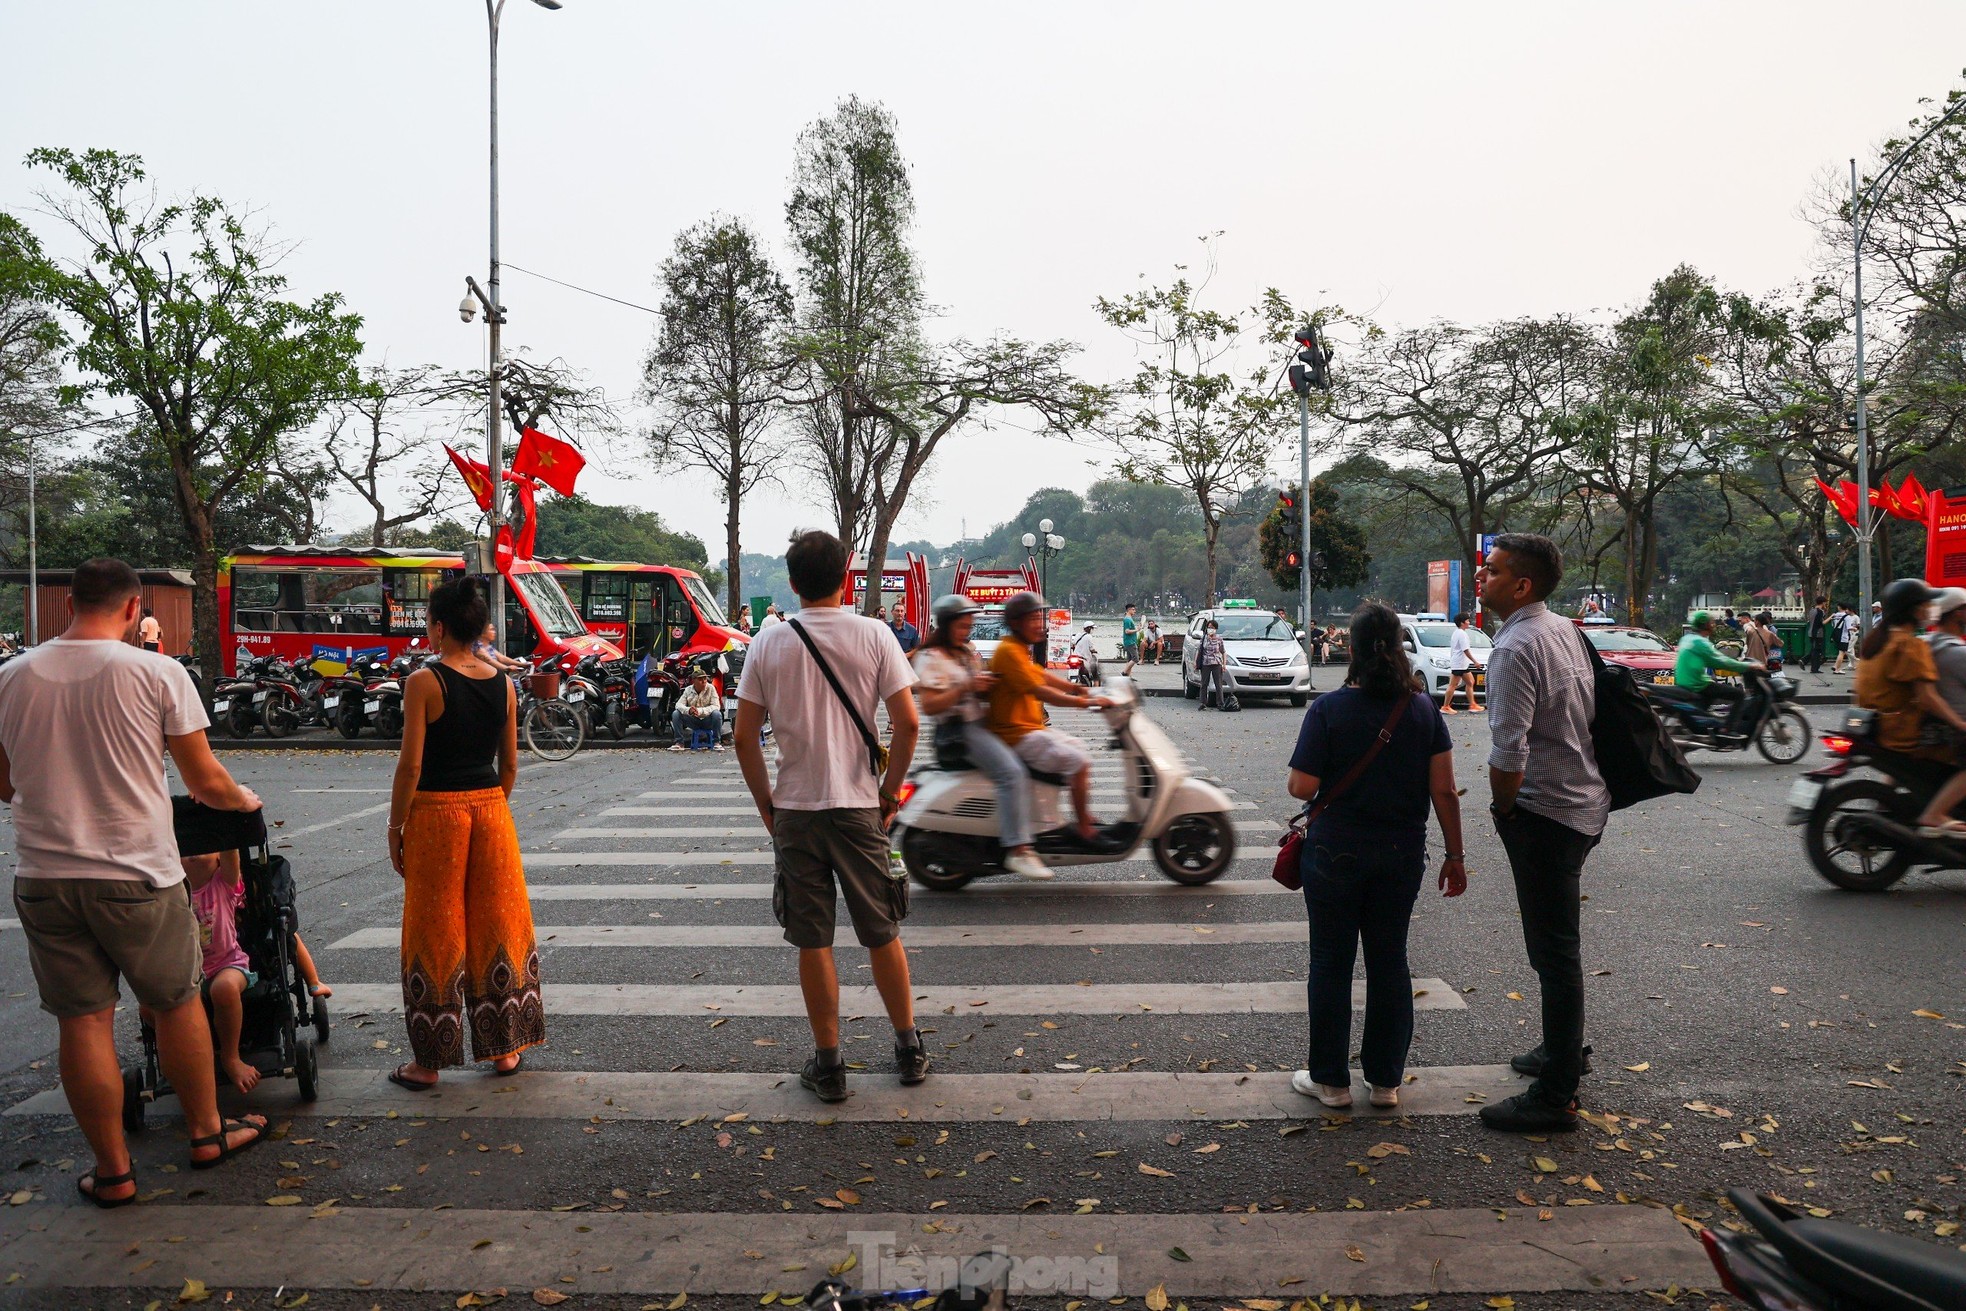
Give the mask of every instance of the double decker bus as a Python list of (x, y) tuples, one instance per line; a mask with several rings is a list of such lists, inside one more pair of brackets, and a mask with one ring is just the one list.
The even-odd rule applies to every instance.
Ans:
[(672, 566), (595, 560), (587, 557), (543, 557), (542, 562), (557, 579), (590, 632), (604, 637), (635, 657), (652, 654), (658, 661), (677, 652), (690, 656), (728, 650), (748, 644), (748, 637), (731, 625), (701, 577), (691, 570)]
[[(356, 658), (390, 659), (426, 636), (428, 595), (435, 586), (466, 571), (458, 552), (389, 548), (300, 546), (258, 546), (223, 558), (218, 570), (218, 600), (223, 638), (220, 664), (226, 674), (236, 673), (237, 653), (276, 654), (290, 661), (317, 660), (323, 671), (345, 666)], [(611, 659), (622, 654), (609, 640), (591, 633), (546, 564), (533, 560), (512, 560), (502, 572), (507, 584), (507, 646), (512, 654), (596, 653)]]

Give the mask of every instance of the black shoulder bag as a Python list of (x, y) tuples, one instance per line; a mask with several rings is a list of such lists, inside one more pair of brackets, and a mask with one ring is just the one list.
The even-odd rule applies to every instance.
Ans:
[(1630, 668), (1606, 663), (1580, 630), (1578, 636), (1593, 668), (1595, 710), (1590, 724), (1593, 750), (1614, 811), (1663, 795), (1694, 793), (1702, 778), (1690, 768), (1680, 748), (1634, 681)]
[(867, 749), (870, 766), (877, 780), (885, 778), (889, 760), (889, 751), (871, 730), (849, 697), (838, 679), (804, 627), (795, 619), (787, 619), (786, 623), (792, 627), (806, 647), (862, 737)]

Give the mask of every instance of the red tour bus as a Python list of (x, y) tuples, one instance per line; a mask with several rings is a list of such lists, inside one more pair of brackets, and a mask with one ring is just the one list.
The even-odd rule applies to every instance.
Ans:
[(1028, 557), (1022, 565), (1010, 568), (978, 568), (959, 557), (956, 563), (953, 584), (954, 593), (965, 596), (975, 603), (988, 607), (1000, 607), (1012, 596), (1021, 591), (1039, 591), (1039, 575), (1035, 562)]
[(889, 611), (890, 623), (897, 616), (904, 617), (921, 632), (926, 632), (930, 624), (929, 611), (931, 604), (929, 569), (926, 557), (910, 551), (902, 562), (889, 561), (883, 570), (871, 570), (863, 553), (856, 551), (850, 557), (843, 603), (849, 609), (857, 609), (861, 603), (859, 599), (872, 577), (877, 574), (883, 603)]
[(748, 637), (731, 625), (701, 577), (691, 570), (670, 566), (602, 561), (576, 556), (541, 559), (560, 583), (589, 631), (603, 637), (637, 658), (652, 653), (658, 660), (678, 652), (688, 655), (725, 651), (748, 644)]
[[(226, 674), (236, 673), (236, 653), (242, 648), (255, 655), (277, 654), (290, 661), (319, 660), (324, 671), (343, 666), (356, 657), (390, 659), (427, 634), (427, 597), (434, 586), (465, 571), (460, 553), (415, 549), (302, 546), (254, 547), (222, 559), (218, 573), (218, 602), (224, 639), (220, 660)], [(614, 658), (622, 653), (606, 639), (591, 634), (546, 564), (533, 560), (513, 560), (506, 569), (508, 648), (516, 654), (572, 652)]]

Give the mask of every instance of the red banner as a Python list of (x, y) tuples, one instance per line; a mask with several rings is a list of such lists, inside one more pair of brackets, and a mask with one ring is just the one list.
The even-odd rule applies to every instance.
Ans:
[(572, 445), (531, 428), (522, 430), (521, 440), (512, 464), (512, 471), (538, 480), (563, 496), (573, 496), (576, 477), (585, 465), (585, 459)]
[(480, 510), (489, 511), (492, 505), (491, 482), (488, 465), (464, 456), (446, 444), (443, 448), (473, 495)]

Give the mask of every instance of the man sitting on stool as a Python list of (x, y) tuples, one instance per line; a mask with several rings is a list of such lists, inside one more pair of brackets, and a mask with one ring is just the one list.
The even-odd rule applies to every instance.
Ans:
[(690, 687), (682, 694), (672, 717), (673, 742), (670, 751), (687, 751), (693, 732), (707, 729), (712, 736), (713, 750), (724, 751), (720, 740), (722, 725), (720, 699), (706, 672), (698, 667), (692, 674)]

